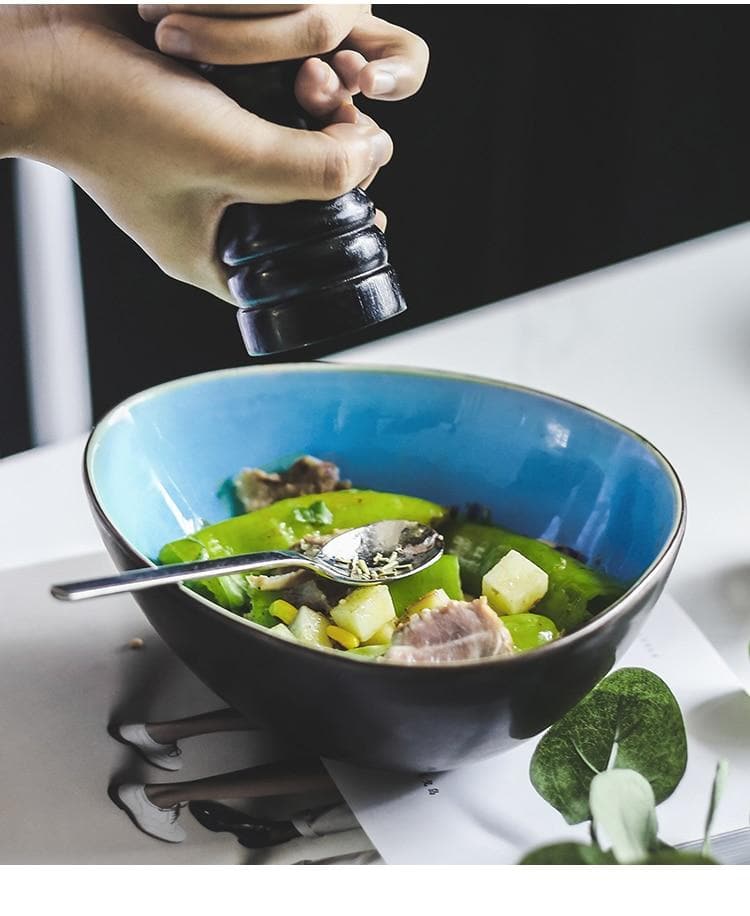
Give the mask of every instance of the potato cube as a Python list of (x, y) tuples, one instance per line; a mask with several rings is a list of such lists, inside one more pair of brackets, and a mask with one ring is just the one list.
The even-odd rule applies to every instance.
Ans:
[(326, 632), (329, 621), (324, 615), (303, 605), (299, 609), (295, 618), (289, 626), (289, 630), (296, 639), (306, 645), (310, 646), (331, 648), (332, 644)]
[(395, 616), (395, 609), (388, 587), (384, 585), (357, 588), (341, 600), (331, 612), (331, 617), (338, 626), (354, 634), (362, 642), (369, 640), (381, 627)]
[(382, 625), (365, 643), (366, 646), (390, 645), (396, 625), (396, 617)]
[(272, 633), (281, 638), (290, 641), (297, 641), (295, 637), (287, 626), (283, 623), (280, 623), (268, 629)]
[(442, 587), (428, 592), (417, 601), (406, 609), (406, 614), (409, 616), (420, 612), (427, 609), (437, 610), (448, 604), (451, 599)]
[(500, 615), (515, 614), (527, 612), (546, 595), (548, 587), (548, 574), (516, 550), (511, 550), (482, 578), (482, 594), (486, 596), (491, 607)]

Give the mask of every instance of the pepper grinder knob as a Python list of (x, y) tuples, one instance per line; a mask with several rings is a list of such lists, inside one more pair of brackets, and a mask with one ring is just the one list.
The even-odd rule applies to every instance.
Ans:
[[(297, 201), (285, 204), (232, 204), (224, 213), (218, 232), (218, 255), (226, 271), (228, 287), (239, 308), (238, 320), (245, 346), (252, 357), (301, 348), (359, 330), (399, 314), (406, 308), (395, 272), (390, 264), (383, 234), (374, 224), (375, 208), (365, 192), (357, 188), (329, 202)], [(297, 103), (293, 88), (300, 60), (250, 66), (198, 65), (199, 72), (247, 110), (278, 124), (299, 129), (316, 129), (320, 127)]]

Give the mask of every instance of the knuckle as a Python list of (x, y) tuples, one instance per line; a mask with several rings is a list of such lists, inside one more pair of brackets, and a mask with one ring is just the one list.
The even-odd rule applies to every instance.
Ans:
[(347, 148), (339, 143), (334, 143), (330, 148), (325, 156), (321, 178), (321, 190), (327, 195), (333, 198), (341, 195), (350, 190), (354, 183), (352, 178), (353, 172), (351, 158)]
[(340, 32), (334, 17), (326, 10), (313, 7), (309, 10), (306, 27), (306, 39), (308, 47), (308, 53), (315, 54), (326, 53), (335, 49), (344, 37)]

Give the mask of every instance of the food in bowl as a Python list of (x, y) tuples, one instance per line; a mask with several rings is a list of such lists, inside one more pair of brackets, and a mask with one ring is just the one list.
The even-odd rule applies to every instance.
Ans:
[[(552, 724), (593, 688), (632, 643), (663, 591), (684, 534), (686, 510), (680, 481), (664, 456), (645, 439), (610, 419), (560, 398), (501, 382), (425, 370), (309, 363), (245, 367), (175, 381), (127, 399), (97, 425), (86, 450), (86, 489), (105, 543), (119, 569), (142, 568), (157, 559), (164, 544), (232, 514), (223, 480), (247, 464), (276, 471), (304, 452), (335, 460), (356, 486), (419, 496), (447, 507), (479, 500), (490, 508), (493, 524), (577, 549), (588, 564), (629, 585), (625, 594), (583, 626), (565, 626), (566, 635), (532, 651), (462, 663), (428, 664), (371, 663), (339, 650), (313, 650), (282, 638), (182, 586), (148, 589), (134, 595), (149, 624), (186, 666), (225, 703), (314, 755), (379, 768), (420, 773), (452, 769), (513, 748)], [(465, 516), (454, 521), (483, 526), (488, 519)], [(329, 504), (336, 492), (308, 496)], [(461, 586), (469, 592), (468, 566), (461, 573)], [(532, 611), (551, 617), (541, 601)]]
[(161, 563), (185, 562), (267, 550), (292, 549), (314, 555), (331, 537), (348, 529), (392, 518), (434, 525), (444, 536), (447, 551), (436, 563), (407, 577), (388, 582), (388, 574), (398, 570), (398, 556), (376, 556), (370, 567), (357, 559), (359, 577), (379, 583), (350, 588), (317, 577), (302, 569), (275, 575), (235, 574), (194, 582), (187, 585), (210, 600), (286, 640), (364, 660), (407, 665), (441, 664), (531, 651), (580, 627), (622, 595), (626, 586), (591, 567), (565, 549), (497, 527), (476, 504), (464, 513), (409, 495), (353, 488), (334, 463), (305, 455), (279, 473), (256, 468), (244, 469), (233, 479), (231, 491), (240, 514), (165, 545), (158, 556)]

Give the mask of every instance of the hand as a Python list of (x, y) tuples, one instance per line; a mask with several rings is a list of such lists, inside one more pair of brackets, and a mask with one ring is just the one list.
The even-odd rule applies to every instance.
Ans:
[[(428, 46), (419, 36), (373, 16), (368, 5), (281, 4), (181, 4), (161, 5), (139, 4), (139, 13), (145, 21), (156, 24), (155, 39), (160, 50), (173, 56), (207, 63), (237, 65), (307, 58), (298, 73), (295, 90), (299, 104), (317, 119), (329, 123), (355, 123), (366, 118), (353, 107), (353, 97), (360, 93), (368, 98), (387, 101), (404, 99), (418, 91), (425, 77), (429, 56)], [(378, 209), (375, 223), (385, 230), (386, 215)], [(375, 177), (374, 171), (360, 185), (366, 189)], [(320, 54), (327, 54), (327, 62), (321, 59)]]
[[(157, 44), (163, 52), (177, 57), (215, 64), (252, 64), (277, 60), (314, 58), (304, 66), (297, 84), (298, 99), (305, 108), (315, 115), (317, 106), (330, 107), (331, 99), (336, 98), (343, 102), (360, 92), (368, 98), (386, 100), (403, 99), (415, 93), (424, 81), (429, 55), (427, 44), (417, 35), (373, 16), (368, 5), (344, 5), (192, 4), (154, 5), (140, 4), (139, 11), (144, 20), (158, 24), (155, 35)], [(328, 53), (330, 68), (323, 67), (318, 57)]]
[(143, 24), (123, 6), (0, 6), (0, 154), (25, 156), (47, 162), (67, 172), (169, 275), (203, 288), (231, 302), (215, 251), (216, 230), (225, 208), (235, 202), (279, 203), (299, 199), (330, 199), (357, 186), (391, 158), (391, 139), (368, 118), (340, 120), (321, 131), (297, 131), (271, 124), (243, 110), (213, 85), (166, 56), (146, 50), (141, 44)]

